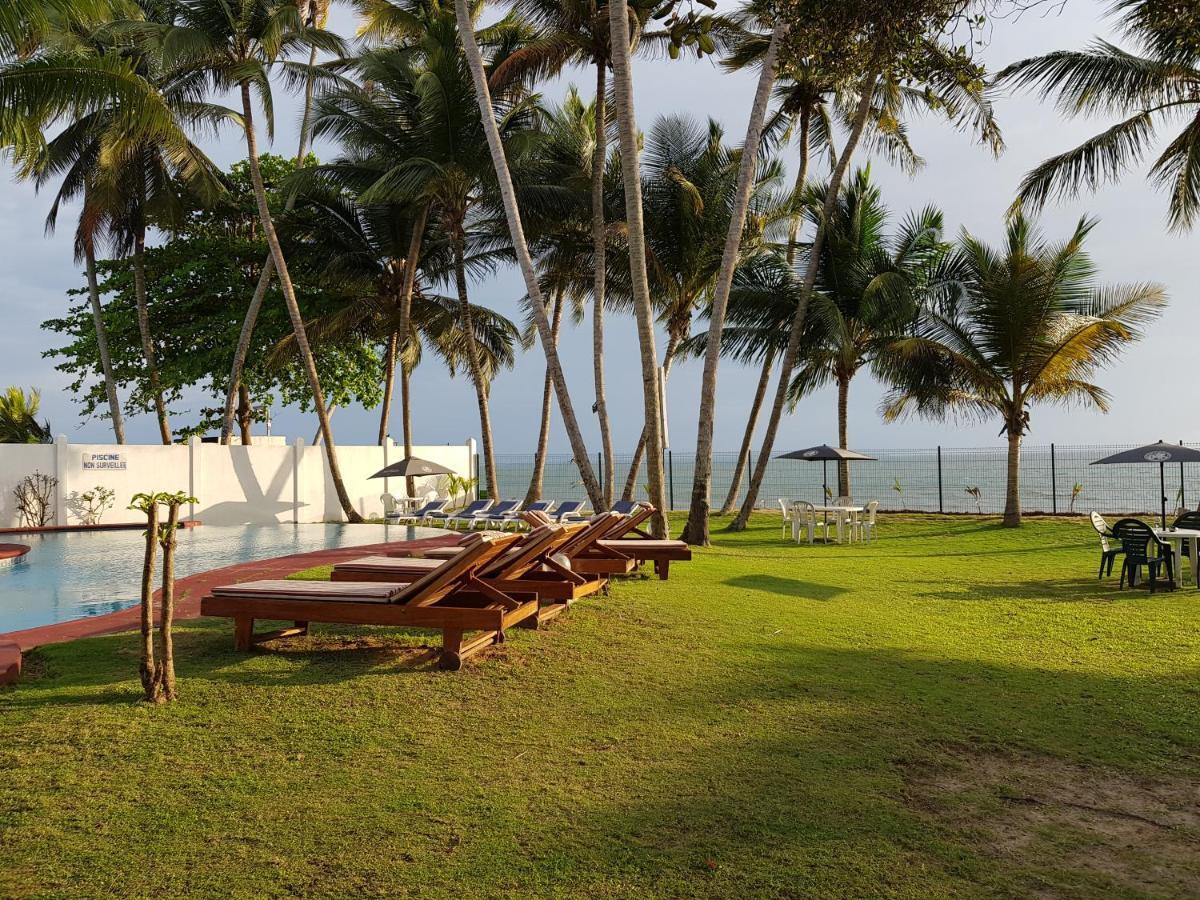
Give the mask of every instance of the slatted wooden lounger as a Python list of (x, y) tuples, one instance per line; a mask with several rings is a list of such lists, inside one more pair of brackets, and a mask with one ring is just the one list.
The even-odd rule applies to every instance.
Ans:
[(615, 522), (609, 532), (599, 539), (583, 558), (574, 566), (580, 571), (598, 571), (613, 574), (629, 574), (618, 569), (627, 568), (628, 560), (634, 560), (634, 570), (646, 562), (653, 562), (654, 570), (661, 580), (667, 580), (671, 561), (691, 561), (692, 555), (691, 548), (684, 541), (652, 538), (638, 527), (654, 513), (654, 507), (643, 503), (637, 511), (622, 520)]
[[(547, 525), (536, 528), (511, 545), (507, 551), (479, 572), (480, 579), (499, 590), (514, 593), (535, 593), (539, 601), (538, 623), (545, 622), (562, 612), (569, 604), (602, 588), (605, 581), (576, 574), (559, 561), (560, 553), (586, 526)], [(398, 582), (412, 580), (443, 564), (444, 559), (382, 556), (372, 556), (339, 564), (334, 567), (331, 579), (340, 582), (360, 582), (367, 581)]]
[[(459, 670), (464, 659), (491, 644), (503, 641), (506, 628), (536, 620), (539, 604), (535, 593), (509, 593), (483, 581), (478, 574), (519, 539), (516, 535), (495, 538), (473, 535), (460, 554), (409, 583), (365, 582), (360, 583), (265, 580), (214, 588), (211, 595), (201, 600), (201, 614), (235, 619), (235, 647), (244, 651), (263, 641), (307, 633), (310, 622), (428, 628), (443, 631), (443, 645), (438, 665), (443, 669)], [(254, 634), (254, 622), (258, 620), (293, 621), (294, 626), (265, 634)], [(467, 632), (482, 632), (467, 639)]]

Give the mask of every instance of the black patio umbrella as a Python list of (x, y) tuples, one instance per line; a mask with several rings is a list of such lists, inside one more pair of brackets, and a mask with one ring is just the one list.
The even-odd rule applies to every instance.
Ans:
[(451, 474), (455, 471), (440, 464), (416, 457), (406, 457), (396, 462), (390, 464), (369, 477), (373, 479), (382, 478), (417, 477)]
[(815, 447), (790, 452), (776, 457), (780, 459), (787, 459), (807, 461), (812, 462), (819, 461), (823, 462), (823, 485), (825, 494), (828, 498), (827, 461), (873, 461), (877, 459), (848, 449), (831, 447), (827, 445), (820, 445)]
[(1161, 513), (1162, 528), (1166, 528), (1166, 513), (1167, 499), (1165, 487), (1165, 464), (1170, 463), (1200, 462), (1200, 451), (1182, 445), (1160, 442), (1116, 453), (1091, 463), (1091, 465), (1132, 464), (1158, 464), (1160, 469)]

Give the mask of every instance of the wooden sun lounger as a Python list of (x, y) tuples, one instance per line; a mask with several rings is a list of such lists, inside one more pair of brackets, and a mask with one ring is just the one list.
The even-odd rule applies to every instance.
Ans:
[[(392, 582), (362, 582), (358, 583), (267, 580), (219, 587), (201, 601), (201, 614), (235, 619), (235, 648), (245, 651), (264, 641), (306, 633), (310, 622), (428, 628), (443, 631), (443, 645), (439, 660), (440, 668), (454, 670), (461, 668), (463, 660), (487, 646), (504, 641), (506, 629), (536, 619), (538, 608), (537, 594), (507, 592), (479, 578), (479, 572), (497, 559), (519, 538), (515, 535), (496, 538), (473, 535), (461, 554), (408, 583)], [(265, 634), (254, 634), (254, 622), (258, 620), (293, 621), (294, 626)], [(467, 632), (482, 632), (467, 639)]]
[[(539, 601), (538, 623), (544, 622), (556, 616), (576, 600), (594, 593), (604, 586), (604, 580), (575, 573), (561, 562), (563, 548), (570, 544), (587, 526), (544, 525), (533, 530), (513, 544), (507, 552), (479, 572), (481, 580), (502, 591), (516, 593), (535, 593)], [(442, 564), (443, 560), (432, 558), (410, 558), (387, 556), (372, 556), (335, 565), (331, 576), (334, 581), (347, 582), (378, 581), (409, 581)]]
[(598, 549), (606, 551), (614, 551), (626, 556), (632, 556), (639, 565), (648, 561), (653, 563), (655, 572), (661, 580), (668, 580), (670, 562), (675, 561), (690, 561), (693, 554), (689, 545), (680, 540), (638, 539), (625, 538), (616, 540), (602, 540), (597, 542)]

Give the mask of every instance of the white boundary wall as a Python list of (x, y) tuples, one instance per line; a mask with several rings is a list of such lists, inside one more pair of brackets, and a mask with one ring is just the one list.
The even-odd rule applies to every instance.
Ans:
[[(201, 501), (187, 511), (189, 517), (214, 525), (339, 521), (344, 519), (321, 446), (307, 446), (300, 438), (292, 445), (271, 444), (244, 446), (203, 443), (198, 439), (174, 446), (151, 445), (71, 444), (61, 435), (53, 445), (0, 444), (0, 527), (19, 527), (13, 491), (22, 478), (37, 471), (58, 478), (53, 525), (72, 525), (81, 522), (73, 497), (99, 485), (113, 489), (116, 495), (113, 508), (103, 515), (102, 523), (136, 521), (136, 515), (124, 509), (137, 492), (186, 491)], [(337, 446), (337, 457), (351, 501), (364, 517), (382, 516), (381, 494), (386, 490), (398, 496), (405, 493), (405, 479), (371, 480), (370, 475), (403, 457), (403, 447), (389, 441), (386, 446)], [(474, 475), (476, 447), (473, 439), (462, 445), (414, 446), (412, 455), (442, 464), (455, 472)], [(432, 492), (446, 496), (445, 477), (416, 479), (417, 496)]]

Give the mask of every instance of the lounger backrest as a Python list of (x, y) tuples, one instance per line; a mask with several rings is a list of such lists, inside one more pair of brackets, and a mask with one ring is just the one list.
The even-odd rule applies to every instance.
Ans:
[(548, 510), (554, 505), (554, 501), (550, 500), (539, 500), (526, 504), (523, 511), (544, 512)]
[(460, 511), (459, 516), (465, 517), (475, 515), (489, 508), (493, 501), (486, 499), (482, 499), (473, 501)]
[(633, 500), (618, 500), (611, 506), (611, 511), (627, 515), (631, 515), (638, 506), (638, 502)]
[(517, 516), (532, 528), (536, 528), (545, 525), (553, 524), (553, 520), (544, 511), (530, 510), (524, 510)]
[(497, 503), (489, 512), (489, 518), (495, 518), (503, 516), (513, 511), (519, 505), (519, 501), (515, 500), (505, 500)]
[(632, 514), (622, 517), (620, 521), (614, 522), (609, 532), (603, 539), (613, 540), (621, 537), (637, 528), (654, 514), (655, 509), (652, 505), (641, 503)]
[(463, 542), (461, 551), (443, 564), (412, 583), (395, 597), (392, 602), (423, 606), (435, 603), (442, 599), (466, 579), (477, 574), (510, 547), (520, 536), (516, 535), (488, 536), (478, 534)]
[(626, 517), (618, 513), (612, 512), (605, 512), (597, 515), (569, 541), (559, 548), (558, 553), (570, 559), (575, 557), (593, 547), (597, 541), (604, 539), (615, 523), (623, 521)]
[(534, 529), (525, 535), (523, 539), (513, 545), (482, 572), (487, 577), (509, 580), (519, 578), (536, 565), (555, 543), (564, 530), (560, 525), (543, 525)]
[(557, 508), (553, 511), (552, 516), (560, 519), (564, 516), (577, 512), (583, 505), (583, 501), (573, 500), (560, 503)]
[(413, 515), (419, 517), (441, 510), (447, 504), (448, 500), (435, 500), (425, 504), (421, 509), (416, 511)]

